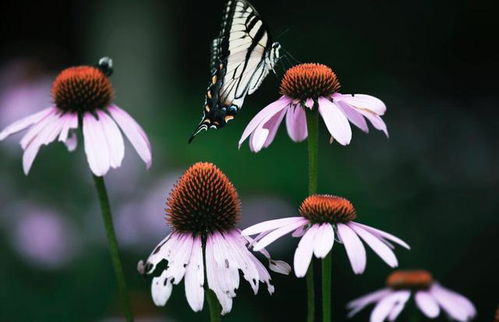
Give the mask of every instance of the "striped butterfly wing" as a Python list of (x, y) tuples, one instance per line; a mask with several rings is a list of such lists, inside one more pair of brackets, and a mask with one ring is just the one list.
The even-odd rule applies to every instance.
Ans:
[(202, 120), (194, 132), (189, 141), (192, 141), (193, 137), (201, 131), (210, 128), (218, 129), (223, 127), (234, 118), (242, 106), (246, 95), (251, 94), (258, 88), (267, 75), (274, 67), (279, 58), (280, 44), (273, 43), (267, 28), (257, 12), (246, 0), (229, 0), (223, 16), (222, 28), (219, 37), (214, 39), (212, 46), (210, 67), (212, 76), (207, 91)]

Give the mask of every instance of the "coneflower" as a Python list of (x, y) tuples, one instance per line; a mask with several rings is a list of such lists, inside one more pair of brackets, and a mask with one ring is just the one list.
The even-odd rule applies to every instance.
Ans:
[[(145, 263), (139, 262), (139, 271), (145, 274), (155, 274), (156, 268), (161, 261), (166, 260), (167, 266), (160, 274), (152, 279), (151, 291), (154, 304), (164, 306), (171, 295), (173, 285), (184, 279), (186, 298), (193, 311), (200, 311), (203, 307), (205, 290), (204, 286), (213, 291), (222, 307), (221, 315), (230, 312), (233, 299), (239, 286), (239, 271), (243, 272), (243, 277), (251, 286), (256, 295), (260, 282), (265, 283), (270, 294), (274, 291), (268, 271), (248, 249), (248, 244), (253, 240), (243, 237), (237, 226), (240, 216), (240, 200), (235, 188), (226, 176), (212, 163), (196, 163), (182, 175), (172, 190), (167, 200), (166, 219), (172, 231), (153, 251)], [(281, 261), (272, 260), (264, 249), (263, 253), (269, 261), (272, 270), (287, 274), (290, 270), (289, 265)]]
[(320, 114), (332, 138), (342, 145), (349, 145), (352, 135), (349, 121), (365, 132), (369, 131), (366, 119), (377, 129), (383, 131), (388, 137), (388, 132), (385, 124), (381, 117), (386, 111), (386, 106), (382, 101), (372, 96), (363, 94), (343, 94), (339, 93), (340, 83), (337, 76), (330, 67), (320, 64), (308, 63), (295, 66), (287, 70), (281, 82), (280, 89), (281, 97), (261, 110), (248, 124), (239, 142), (239, 147), (249, 136), (249, 147), (254, 152), (258, 152), (272, 143), (282, 120), (286, 117), (286, 125), (288, 134), (293, 141), (300, 142), (307, 138), (309, 130), (307, 124), (307, 112), (315, 111)]
[(370, 316), (370, 322), (381, 322), (386, 320), (395, 321), (412, 295), (414, 295), (415, 304), (427, 318), (433, 319), (439, 316), (441, 310), (446, 312), (449, 319), (463, 322), (472, 320), (476, 315), (476, 310), (474, 306), (467, 298), (444, 287), (434, 280), (432, 276), (428, 271), (422, 270), (398, 270), (389, 275), (386, 282), (386, 288), (368, 294), (348, 303), (347, 307), (350, 309), (349, 317), (351, 317), (367, 306), (374, 303), (375, 306)]
[(0, 141), (15, 133), (28, 129), (20, 142), (24, 151), (23, 158), (23, 167), (25, 174), (29, 173), (31, 167), (41, 147), (49, 144), (56, 140), (65, 143), (69, 151), (73, 151), (77, 144), (77, 137), (75, 132), (79, 125), (79, 118), (82, 122), (84, 146), (90, 168), (96, 176), (104, 176), (110, 168), (116, 168), (120, 166), (124, 155), (124, 144), (121, 130), (125, 134), (148, 167), (151, 165), (151, 147), (146, 134), (137, 122), (126, 112), (113, 103), (114, 90), (108, 77), (112, 72), (112, 62), (111, 58), (103, 57), (96, 66), (78, 66), (65, 69), (57, 76), (53, 83), (51, 93), (53, 100), (53, 105), (13, 123), (0, 132)]

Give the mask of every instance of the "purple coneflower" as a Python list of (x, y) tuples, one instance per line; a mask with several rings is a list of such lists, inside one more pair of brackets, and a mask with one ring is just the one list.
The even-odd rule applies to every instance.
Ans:
[(76, 149), (77, 139), (74, 131), (79, 127), (79, 119), (82, 120), (85, 151), (90, 168), (96, 176), (104, 176), (110, 168), (116, 168), (120, 166), (124, 155), (124, 144), (120, 128), (127, 137), (148, 168), (151, 163), (151, 146), (145, 133), (138, 123), (126, 112), (112, 103), (114, 92), (112, 85), (108, 77), (111, 73), (112, 61), (108, 58), (102, 58), (97, 67), (91, 66), (80, 66), (67, 68), (58, 75), (53, 83), (51, 92), (54, 103), (53, 105), (13, 123), (0, 132), (0, 140), (20, 131), (29, 129), (20, 142), (24, 151), (23, 158), (23, 169), (27, 175), (41, 146), (50, 144), (56, 139), (66, 144), (69, 151)]
[(388, 136), (386, 125), (380, 116), (386, 112), (386, 106), (382, 101), (370, 95), (358, 94), (339, 94), (340, 83), (335, 73), (328, 67), (321, 64), (310, 63), (295, 66), (287, 70), (281, 82), (280, 92), (283, 96), (260, 111), (248, 124), (239, 142), (239, 147), (249, 137), (250, 149), (254, 152), (259, 152), (262, 148), (267, 147), (272, 143), (280, 124), (286, 115), (287, 132), (293, 141), (298, 142), (305, 140), (308, 134), (306, 114), (307, 110), (311, 111), (318, 110), (332, 138), (342, 145), (349, 145), (352, 134), (349, 121), (365, 132), (369, 131), (366, 119), (377, 129), (382, 131)]
[(348, 200), (340, 197), (328, 195), (311, 195), (304, 200), (299, 209), (300, 217), (290, 217), (263, 222), (247, 228), (241, 234), (246, 235), (260, 234), (255, 238), (254, 251), (262, 249), (284, 235), (293, 232), (292, 237), (302, 237), (295, 252), (294, 259), (294, 269), (297, 277), (304, 277), (313, 255), (318, 258), (324, 258), (332, 249), (335, 239), (344, 245), (354, 273), (359, 274), (364, 272), (366, 264), (366, 253), (361, 239), (366, 243), (391, 267), (395, 267), (399, 264), (392, 250), (393, 246), (390, 241), (409, 249), (408, 245), (403, 241), (392, 235), (374, 228), (355, 222), (356, 214), (354, 207)]
[(433, 319), (437, 317), (440, 313), (441, 309), (445, 311), (450, 319), (460, 321), (468, 321), (474, 318), (476, 314), (476, 310), (474, 306), (468, 299), (461, 295), (445, 288), (435, 281), (430, 273), (424, 270), (408, 271), (399, 270), (392, 273), (387, 279), (385, 288), (366, 295), (348, 303), (347, 306), (350, 310), (349, 317), (354, 315), (361, 310), (370, 304), (376, 304), (370, 316), (370, 322), (381, 322), (385, 320), (394, 321), (400, 314), (409, 298), (414, 294), (414, 299), (417, 306), (426, 317)]
[[(146, 274), (153, 274), (157, 265), (163, 260), (167, 260), (167, 266), (160, 275), (153, 278), (151, 287), (152, 297), (155, 304), (161, 306), (165, 305), (171, 295), (173, 284), (178, 284), (184, 278), (186, 298), (193, 311), (202, 311), (205, 292), (204, 286), (206, 279), (208, 288), (213, 291), (222, 307), (222, 314), (230, 312), (233, 299), (240, 280), (239, 271), (242, 271), (244, 279), (250, 284), (256, 295), (260, 282), (265, 283), (270, 294), (274, 292), (274, 286), (270, 283), (271, 278), (267, 270), (247, 247), (252, 240), (242, 236), (240, 230), (236, 228), (240, 215), (240, 201), (236, 190), (227, 177), (214, 164), (201, 162), (193, 165), (181, 176), (171, 192), (167, 201), (167, 219), (172, 231), (154, 250), (145, 263), (139, 262), (139, 271)], [(262, 250), (269, 261), (272, 270), (287, 274), (290, 270), (289, 265), (281, 261), (272, 260), (266, 251)]]

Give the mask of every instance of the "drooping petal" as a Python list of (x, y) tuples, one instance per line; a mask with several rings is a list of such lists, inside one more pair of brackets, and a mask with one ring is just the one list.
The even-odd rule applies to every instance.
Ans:
[(274, 272), (279, 273), (285, 275), (289, 275), (292, 269), (290, 265), (286, 262), (281, 260), (276, 260), (270, 259), (269, 262), (269, 269), (273, 271)]
[(78, 143), (77, 139), (77, 135), (75, 133), (71, 133), (68, 138), (64, 141), (64, 145), (65, 144), (67, 149), (69, 152), (73, 152), (77, 147)]
[(276, 101), (268, 105), (259, 112), (249, 123), (246, 127), (239, 141), (239, 149), (241, 145), (250, 135), (262, 122), (264, 120), (268, 119), (279, 112), (285, 108), (291, 103), (291, 99), (283, 96)]
[(404, 308), (406, 303), (408, 300), (410, 296), (410, 292), (407, 293), (409, 294), (403, 295), (402, 295), (400, 299), (396, 302), (389, 315), (388, 318), (389, 321), (395, 321)]
[(292, 237), (297, 237), (295, 238), (302, 237), (304, 235), (305, 231), (305, 225), (300, 227), (299, 227), (292, 233)]
[(331, 250), (333, 246), (335, 236), (333, 228), (331, 224), (327, 223), (322, 223), (317, 231), (314, 243), (314, 253), (317, 258), (324, 258)]
[(99, 118), (99, 123), (103, 130), (108, 147), (109, 154), (110, 160), (110, 167), (116, 168), (120, 166), (124, 156), (124, 143), (122, 135), (118, 127), (114, 121), (105, 112), (101, 111), (96, 111)]
[(370, 322), (382, 322), (387, 319), (397, 303), (405, 303), (410, 296), (410, 291), (404, 291), (400, 291), (394, 292), (380, 300), (375, 307), (372, 312), (370, 318)]
[(268, 231), (282, 227), (292, 223), (299, 222), (303, 222), (307, 220), (302, 217), (285, 217), (287, 218), (282, 218), (263, 222), (256, 224), (247, 228), (242, 231), (242, 235), (247, 236), (252, 235), (266, 231)]
[(11, 135), (21, 131), (25, 129), (34, 124), (39, 122), (49, 115), (54, 114), (57, 110), (57, 108), (52, 106), (44, 109), (36, 113), (23, 118), (14, 122), (8, 126), (0, 132), (0, 141)]
[(429, 318), (435, 318), (439, 315), (440, 311), (440, 309), (435, 299), (432, 295), (426, 291), (417, 291), (415, 297), (415, 301), (420, 310)]
[(64, 122), (60, 119), (59, 115), (51, 114), (44, 119), (36, 125), (43, 124), (43, 128), (29, 141), (27, 141), (24, 147), (23, 161), (23, 165), (24, 173), (27, 175), (41, 146), (47, 145), (55, 140), (59, 134), (64, 124)]
[(335, 103), (339, 106), (343, 111), (347, 117), (350, 122), (366, 133), (368, 133), (369, 129), (366, 121), (363, 115), (355, 109), (350, 106), (351, 105), (346, 104), (340, 101)]
[(186, 268), (185, 279), (185, 292), (187, 300), (190, 306), (195, 313), (203, 309), (204, 299), (204, 273), (203, 256), (201, 238), (202, 237), (196, 236), (192, 245), (192, 250), (190, 258)]
[(170, 245), (169, 244), (175, 243), (178, 239), (179, 234), (173, 233), (166, 236), (155, 248), (148, 257), (146, 261), (146, 269), (143, 273), (148, 274), (154, 272), (157, 264), (167, 257), (168, 249)]
[(366, 225), (355, 222), (351, 222), (352, 225), (360, 226), (361, 227), (375, 235), (379, 238), (379, 237), (390, 240), (390, 241), (394, 242), (407, 249), (410, 249), (410, 246), (405, 242), (399, 238), (386, 232), (380, 230)]
[(366, 265), (366, 254), (365, 249), (356, 233), (348, 226), (339, 222), (337, 225), (338, 231), (339, 236), (343, 243), (345, 248), (353, 270), (355, 274), (361, 274), (364, 272)]
[(321, 97), (319, 99), (319, 111), (325, 123), (328, 130), (333, 138), (338, 141), (342, 145), (348, 145), (350, 142), (352, 134), (350, 126), (348, 120), (344, 114), (339, 107), (328, 99)]
[(152, 159), (152, 152), (151, 145), (148, 138), (146, 134), (140, 125), (125, 111), (115, 105), (108, 106), (108, 111), (124, 133), (140, 157), (146, 164), (147, 168), (151, 167)]
[(349, 319), (368, 305), (372, 303), (378, 302), (380, 300), (393, 292), (391, 289), (386, 288), (368, 294), (352, 301), (347, 304), (347, 308), (351, 310), (348, 314)]
[(250, 147), (252, 152), (258, 152), (264, 147), (268, 147), (272, 142), (277, 132), (279, 126), (286, 112), (286, 108), (273, 115), (269, 115), (269, 119), (264, 119), (260, 124), (253, 132), (250, 137)]
[(334, 99), (344, 102), (350, 105), (359, 110), (365, 110), (378, 115), (383, 115), (386, 111), (386, 106), (383, 101), (373, 96), (364, 94), (335, 94)]
[(396, 257), (392, 250), (381, 240), (373, 234), (368, 231), (357, 225), (352, 225), (351, 222), (348, 226), (354, 230), (356, 234), (362, 238), (373, 250), (379, 256), (392, 268), (398, 266), (398, 262)]
[(301, 239), (295, 252), (294, 257), (294, 265), (295, 275), (300, 278), (300, 277), (304, 277), (310, 264), (312, 258), (314, 246), (314, 242), (317, 230), (320, 226), (316, 224), (310, 227)]
[(29, 129), (23, 136), (20, 141), (20, 145), (24, 150), (33, 142), (36, 137), (38, 137), (41, 132), (46, 130), (47, 126), (49, 126), (53, 123), (59, 120), (59, 115), (57, 109), (53, 109), (47, 113), (48, 114), (32, 126)]
[(67, 113), (60, 117), (64, 120), (64, 125), (59, 136), (58, 141), (64, 142), (68, 139), (69, 133), (71, 129), (76, 129), (78, 126), (78, 117), (77, 113)]
[(171, 279), (166, 278), (166, 271), (163, 271), (161, 275), (152, 279), (151, 290), (151, 294), (155, 305), (160, 306), (164, 306), (167, 302), (172, 292), (173, 287)]
[(376, 129), (381, 131), (384, 132), (387, 137), (389, 137), (389, 135), (386, 124), (385, 123), (381, 117), (368, 111), (360, 110), (359, 111), (360, 113), (367, 118)]
[(256, 252), (257, 251), (267, 246), (276, 240), (284, 235), (289, 233), (301, 226), (303, 225), (303, 221), (299, 221), (295, 222), (279, 228), (271, 232), (264, 237), (256, 243), (253, 248)]
[(294, 105), (287, 110), (286, 117), (286, 125), (288, 134), (294, 142), (300, 142), (306, 139), (308, 135), (306, 115), (304, 109), (298, 104)]
[(473, 304), (467, 299), (463, 296), (447, 289), (443, 287), (437, 283), (434, 283), (430, 289), (429, 292), (449, 316), (459, 321), (467, 321), (473, 318), (476, 314), (476, 310)]
[(110, 159), (108, 147), (103, 128), (91, 113), (85, 113), (83, 117), (83, 127), (84, 145), (85, 151), (90, 168), (96, 176), (104, 176), (108, 171), (110, 167)]

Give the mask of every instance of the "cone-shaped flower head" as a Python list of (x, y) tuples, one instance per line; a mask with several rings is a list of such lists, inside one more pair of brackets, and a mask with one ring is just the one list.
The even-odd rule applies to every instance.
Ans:
[(122, 131), (149, 168), (152, 160), (150, 143), (144, 131), (128, 113), (112, 103), (114, 96), (114, 91), (109, 78), (112, 72), (112, 62), (111, 58), (103, 57), (96, 66), (80, 66), (67, 68), (58, 75), (53, 83), (51, 93), (54, 104), (46, 109), (17, 121), (13, 123), (0, 132), (0, 140), (23, 130), (29, 129), (20, 142), (24, 151), (23, 158), (24, 174), (28, 174), (41, 146), (49, 144), (56, 140), (65, 143), (69, 151), (76, 149), (77, 142), (76, 130), (81, 119), (83, 127), (83, 136), (85, 151), (90, 168), (95, 175), (104, 176), (110, 168), (120, 167), (125, 151)]
[(294, 142), (306, 140), (308, 133), (306, 113), (319, 113), (323, 120), (332, 138), (342, 145), (349, 145), (352, 135), (349, 121), (365, 132), (369, 131), (366, 119), (377, 129), (383, 131), (388, 137), (388, 132), (385, 124), (381, 117), (386, 111), (386, 107), (382, 101), (372, 96), (361, 94), (339, 94), (340, 84), (337, 76), (333, 70), (325, 65), (313, 63), (296, 65), (287, 70), (281, 82), (280, 89), (281, 97), (261, 110), (250, 122), (244, 131), (239, 143), (239, 147), (249, 136), (249, 147), (254, 152), (258, 152), (263, 148), (268, 147), (274, 139), (280, 124), (285, 117), (288, 134)]
[(366, 252), (362, 240), (372, 248), (376, 254), (382, 258), (389, 266), (396, 267), (399, 263), (392, 250), (393, 246), (391, 241), (408, 249), (410, 248), (405, 242), (392, 235), (377, 229), (355, 222), (356, 212), (351, 202), (345, 198), (329, 195), (313, 195), (306, 198), (302, 203), (299, 209), (300, 217), (290, 217), (263, 222), (247, 228), (243, 231), (243, 235), (259, 234), (255, 239), (254, 250), (258, 250), (270, 244), (279, 238), (291, 232), (293, 237), (302, 237), (294, 254), (294, 269), (297, 277), (304, 277), (314, 254), (318, 258), (324, 258), (332, 249), (335, 239), (344, 245), (354, 273), (359, 274), (364, 272), (366, 265)]
[[(270, 276), (267, 270), (247, 248), (253, 240), (242, 236), (240, 230), (236, 228), (240, 215), (240, 200), (234, 187), (227, 177), (213, 164), (200, 162), (193, 165), (180, 178), (168, 197), (166, 213), (172, 231), (154, 250), (145, 263), (139, 262), (139, 272), (157, 275), (156, 268), (159, 263), (166, 259), (167, 266), (160, 275), (153, 278), (151, 291), (155, 305), (165, 305), (171, 294), (173, 286), (185, 278), (185, 293), (189, 304), (194, 311), (202, 310), (204, 302), (204, 285), (206, 280), (208, 286), (215, 294), (222, 307), (222, 315), (231, 311), (232, 299), (236, 296), (235, 291), (239, 286), (239, 271), (242, 271), (244, 279), (248, 282), (256, 295), (260, 282), (266, 283), (269, 293), (274, 292), (274, 287), (270, 283)], [(262, 254), (269, 260), (270, 268), (275, 271), (287, 274), (290, 270), (289, 265), (281, 261), (272, 260), (266, 250), (261, 250)]]
[(449, 319), (463, 322), (472, 320), (476, 315), (476, 310), (474, 306), (467, 298), (444, 287), (434, 280), (432, 276), (428, 271), (422, 270), (398, 270), (389, 275), (386, 282), (386, 288), (371, 293), (352, 301), (347, 304), (349, 311), (349, 317), (353, 316), (364, 308), (371, 304), (376, 304), (370, 316), (370, 322), (395, 321), (404, 308), (407, 302), (413, 294), (415, 303), (421, 312), (427, 317), (431, 319), (437, 318), (442, 310), (446, 313)]

